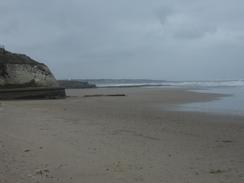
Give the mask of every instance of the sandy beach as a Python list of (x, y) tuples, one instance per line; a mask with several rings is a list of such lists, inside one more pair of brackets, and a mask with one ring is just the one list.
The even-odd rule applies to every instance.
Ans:
[[(168, 108), (182, 103), (214, 100), (222, 96), (217, 94), (197, 93), (181, 89), (125, 88), (117, 89), (101, 89), (67, 90), (68, 98), (63, 100), (34, 100), (0, 101), (0, 183), (105, 183), (132, 183), (136, 182), (155, 183), (244, 183), (244, 117), (225, 114), (221, 115), (195, 112), (182, 112), (166, 110)], [(124, 94), (127, 96), (101, 97), (83, 97), (87, 95), (95, 95), (98, 94)]]

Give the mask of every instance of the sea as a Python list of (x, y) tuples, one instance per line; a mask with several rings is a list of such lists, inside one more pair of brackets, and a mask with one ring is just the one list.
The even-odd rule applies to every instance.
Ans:
[(137, 79), (98, 79), (96, 80), (80, 80), (82, 81), (86, 81), (93, 84), (100, 88), (127, 87), (139, 87), (162, 88), (185, 88), (197, 92), (214, 93), (221, 94), (225, 94), (224, 96), (219, 98), (219, 99), (208, 102), (195, 102), (178, 105), (174, 107), (170, 107), (170, 110), (184, 111), (199, 112), (203, 112), (224, 114), (228, 114), (244, 116), (244, 80), (226, 80), (204, 81), (171, 81), (159, 80)]

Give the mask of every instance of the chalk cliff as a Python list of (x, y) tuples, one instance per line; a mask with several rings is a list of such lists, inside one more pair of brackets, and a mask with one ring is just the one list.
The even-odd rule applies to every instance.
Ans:
[(39, 87), (58, 87), (58, 83), (51, 72), (47, 66), (43, 64), (36, 61), (25, 55), (12, 53), (1, 49), (0, 54), (0, 88), (6, 88)]
[[(52, 89), (57, 88), (61, 89), (57, 81), (52, 73), (46, 65), (38, 62), (25, 55), (13, 53), (8, 51), (3, 48), (0, 48), (0, 90), (9, 89), (23, 89), (29, 89), (30, 91), (34, 88), (34, 92), (29, 94), (32, 96), (36, 94), (36, 90), (46, 88), (45, 92), (43, 93), (43, 97), (48, 96), (48, 89)], [(1, 92), (0, 94), (0, 100), (1, 98)], [(28, 98), (28, 95), (25, 97)], [(66, 94), (61, 94), (64, 95)]]

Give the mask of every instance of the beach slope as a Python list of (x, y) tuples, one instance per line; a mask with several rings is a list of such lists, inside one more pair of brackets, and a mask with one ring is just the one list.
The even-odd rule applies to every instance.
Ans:
[[(216, 94), (196, 93), (181, 89), (121, 88), (119, 89), (105, 89), (67, 90), (69, 97), (65, 100), (32, 100), (10, 101), (0, 101), (0, 183), (32, 183), (36, 182), (55, 183), (76, 183), (80, 182), (87, 183), (105, 183), (109, 182), (118, 183), (150, 182), (157, 183), (221, 183), (244, 183), (244, 118), (240, 116), (222, 115), (192, 112), (180, 112), (167, 110), (178, 104), (184, 103), (214, 100), (222, 96)], [(86, 95), (94, 95), (94, 97), (83, 97)], [(114, 94), (126, 94), (116, 96)]]

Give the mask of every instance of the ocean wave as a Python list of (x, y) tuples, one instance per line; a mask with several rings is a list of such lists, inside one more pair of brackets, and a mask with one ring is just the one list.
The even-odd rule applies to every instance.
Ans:
[(151, 86), (164, 86), (164, 84), (160, 83), (111, 83), (107, 84), (97, 84), (97, 87), (136, 87)]
[(175, 82), (168, 82), (167, 81), (168, 85), (173, 86), (184, 86), (201, 87), (240, 87), (244, 86), (244, 80), (235, 80), (231, 81), (191, 81)]
[(134, 79), (133, 82), (131, 82), (127, 80), (124, 82), (120, 80), (119, 81), (119, 82), (114, 81), (113, 83), (109, 82), (110, 83), (106, 83), (106, 79), (103, 83), (94, 83), (99, 87), (151, 87), (155, 86), (162, 87), (166, 86), (185, 87), (244, 87), (244, 80), (240, 80), (224, 81), (161, 81), (155, 82), (157, 81), (149, 82), (142, 82), (139, 79), (137, 83)]

